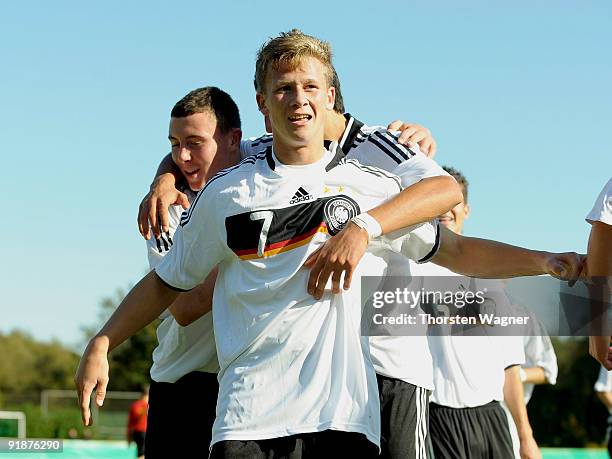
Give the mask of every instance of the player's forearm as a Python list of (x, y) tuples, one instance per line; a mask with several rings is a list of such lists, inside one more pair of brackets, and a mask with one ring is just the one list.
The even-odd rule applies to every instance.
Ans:
[(504, 394), (504, 400), (511, 414), (517, 428), (520, 439), (532, 436), (532, 430), (530, 425), (524, 400), (524, 394), (523, 385), (520, 380), (519, 373), (520, 365), (515, 365), (505, 370), (505, 379), (503, 392)]
[[(612, 334), (611, 323), (608, 319), (610, 306), (612, 302), (612, 255), (612, 226), (598, 221), (593, 223), (588, 243), (588, 253), (586, 261), (588, 275), (589, 279), (587, 285), (591, 302), (591, 313), (595, 319), (591, 325), (591, 335), (599, 335), (608, 336)], [(601, 340), (600, 347), (604, 357), (608, 353), (605, 339), (596, 338), (592, 343)]]
[(542, 367), (531, 367), (527, 368), (522, 368), (525, 374), (525, 378), (523, 382), (524, 383), (539, 385), (540, 384), (545, 384), (548, 382), (545, 371)]
[(440, 230), (441, 234), (440, 249), (432, 261), (457, 273), (472, 277), (487, 278), (501, 278), (547, 274), (549, 270), (548, 263), (550, 253), (530, 250), (491, 240), (460, 236), (441, 226)]
[[(169, 177), (167, 178), (173, 177), (176, 184), (183, 179), (181, 172), (174, 162), (170, 153), (168, 153), (161, 161), (157, 169), (153, 182), (152, 188), (159, 177), (164, 176)], [(164, 174), (169, 174), (167, 176)]]
[(446, 212), (460, 202), (462, 198), (461, 189), (452, 177), (443, 176), (424, 179), (404, 189), (401, 193), (377, 207), (367, 212), (380, 223), (384, 235), (403, 228), (431, 220)]
[(125, 340), (139, 331), (158, 317), (172, 302), (179, 293), (164, 285), (153, 270), (148, 274), (130, 291), (95, 337), (91, 340), (90, 345), (97, 350), (111, 351)]
[[(589, 276), (612, 276), (612, 258), (610, 255), (612, 252), (612, 226), (606, 224), (602, 222), (593, 222), (588, 244), (587, 266)], [(609, 280), (608, 285), (612, 286)]]
[(210, 311), (212, 307), (213, 296), (215, 283), (218, 271), (216, 266), (207, 277), (205, 281), (192, 290), (179, 295), (168, 309), (171, 313), (179, 325), (186, 326), (192, 323)]

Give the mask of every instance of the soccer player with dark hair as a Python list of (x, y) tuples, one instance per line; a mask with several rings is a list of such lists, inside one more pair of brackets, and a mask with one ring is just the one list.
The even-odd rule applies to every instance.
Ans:
[[(147, 458), (190, 457), (210, 443), (218, 390), (217, 374), (219, 367), (217, 358), (211, 314), (193, 317), (194, 304), (210, 304), (216, 276), (215, 269), (204, 282), (192, 290), (181, 295), (160, 316), (161, 322), (157, 329), (158, 345), (153, 353), (147, 432)], [(216, 87), (203, 87), (191, 91), (175, 104), (171, 111), (168, 137), (171, 144), (172, 157), (183, 178), (181, 191), (189, 203), (193, 202), (197, 194), (214, 175), (238, 162), (241, 137), (241, 124), (239, 110), (229, 94)], [(147, 240), (149, 267), (154, 270), (172, 246), (175, 232), (179, 226), (183, 209), (179, 204), (169, 208), (169, 229), (160, 238)]]

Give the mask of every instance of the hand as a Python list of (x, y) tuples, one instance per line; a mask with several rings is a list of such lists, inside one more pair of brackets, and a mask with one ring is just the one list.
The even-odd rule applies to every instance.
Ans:
[(321, 298), (328, 280), (332, 276), (332, 293), (340, 293), (340, 283), (342, 274), (344, 271), (344, 280), (343, 287), (346, 291), (350, 286), (354, 270), (364, 254), (368, 245), (368, 233), (350, 221), (343, 230), (325, 242), (321, 247), (311, 254), (305, 262), (304, 266), (311, 269), (307, 287), (308, 293), (314, 296), (317, 300)]
[(589, 351), (590, 355), (596, 359), (601, 365), (609, 371), (612, 370), (612, 347), (610, 346), (611, 340), (611, 336), (589, 336)]
[(585, 276), (586, 256), (571, 252), (565, 253), (555, 253), (547, 254), (544, 271), (548, 274), (561, 280), (568, 280), (571, 287), (576, 281), (576, 280)]
[(95, 399), (97, 405), (101, 407), (103, 404), (109, 379), (108, 349), (108, 340), (101, 338), (94, 338), (88, 345), (81, 359), (74, 379), (77, 390), (78, 399), (81, 410), (82, 419), (85, 426), (93, 425), (90, 410), (90, 399), (93, 389), (97, 387)]
[(532, 435), (528, 436), (528, 437), (520, 439), (520, 449), (519, 451), (521, 459), (541, 459), (542, 457), (540, 451), (536, 442)]
[(388, 125), (387, 129), (391, 131), (400, 131), (401, 133), (398, 142), (403, 145), (410, 147), (418, 144), (422, 153), (431, 158), (435, 156), (437, 149), (437, 144), (429, 129), (417, 124), (404, 123), (402, 120), (396, 120)]
[(172, 174), (166, 173), (157, 177), (152, 184), (149, 192), (143, 199), (139, 206), (138, 219), (139, 230), (142, 236), (147, 240), (150, 238), (150, 229), (152, 228), (155, 238), (158, 239), (161, 235), (162, 231), (166, 234), (169, 230), (169, 221), (168, 208), (172, 205), (180, 204), (186, 210), (189, 206), (189, 202), (187, 196), (175, 188), (175, 179)]

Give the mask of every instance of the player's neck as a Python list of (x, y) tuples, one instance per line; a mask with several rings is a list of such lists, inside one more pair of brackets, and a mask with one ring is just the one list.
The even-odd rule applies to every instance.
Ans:
[(319, 139), (308, 142), (308, 144), (297, 146), (284, 143), (280, 136), (273, 136), (273, 143), (274, 153), (279, 161), (286, 165), (305, 165), (314, 163), (321, 159), (325, 151), (322, 135)]
[(346, 128), (347, 121), (343, 115), (334, 111), (328, 114), (325, 125), (325, 129), (324, 136), (325, 140), (339, 142), (343, 135)]

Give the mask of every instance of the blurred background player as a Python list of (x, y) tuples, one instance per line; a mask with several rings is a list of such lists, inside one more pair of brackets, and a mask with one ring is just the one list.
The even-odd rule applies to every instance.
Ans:
[(608, 307), (602, 313), (606, 327), (605, 336), (589, 337), (589, 352), (607, 369), (612, 371), (612, 355), (610, 351), (610, 333), (609, 310), (610, 294), (612, 290), (612, 179), (611, 177), (598, 196), (591, 211), (586, 218), (587, 222), (591, 224), (591, 231), (588, 245), (587, 268), (589, 276), (596, 281), (597, 285), (592, 285), (592, 296), (603, 301)]
[(136, 444), (137, 450), (137, 456), (139, 459), (143, 459), (145, 455), (145, 442), (147, 426), (147, 419), (149, 392), (149, 387), (145, 385), (142, 389), (140, 398), (131, 404), (129, 411), (128, 418), (127, 431), (126, 435), (128, 444), (131, 444), (132, 440)]
[[(535, 385), (548, 384), (555, 385), (558, 372), (557, 359), (552, 343), (544, 327), (532, 312), (528, 324), (529, 335), (523, 336), (523, 345), (525, 356), (525, 363), (520, 367), (519, 374), (523, 386), (525, 405), (527, 405), (533, 393)], [(520, 442), (517, 429), (511, 414), (504, 402), (503, 406), (508, 417), (508, 421), (515, 455), (515, 458), (520, 459)]]
[[(527, 415), (519, 373), (519, 366), (525, 362), (521, 339), (517, 337), (487, 336), (485, 331), (483, 336), (452, 336), (448, 334), (428, 337), (434, 365), (434, 391), (430, 400), (430, 438), (433, 454), (437, 459), (474, 458), (493, 457), (497, 459), (510, 459), (514, 457), (508, 421), (500, 402), (506, 401), (521, 434), (520, 438), (521, 458), (539, 458), (540, 454), (532, 434)], [(468, 201), (468, 182), (461, 172), (445, 167), (446, 171), (454, 177), (461, 186), (464, 198), (462, 202), (440, 217), (440, 223), (457, 234), (462, 234), (465, 220), (469, 218), (470, 212)], [(413, 266), (412, 275), (423, 276), (457, 276), (453, 271), (428, 263)]]

